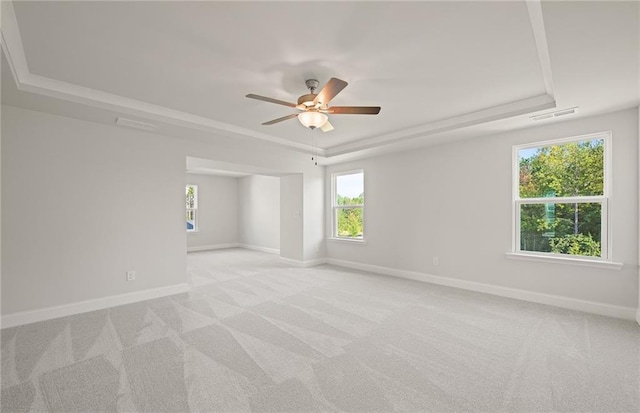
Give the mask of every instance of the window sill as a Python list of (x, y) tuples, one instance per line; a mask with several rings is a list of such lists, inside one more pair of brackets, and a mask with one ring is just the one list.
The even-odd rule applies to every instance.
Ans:
[(362, 239), (353, 239), (343, 238), (331, 237), (327, 239), (330, 241), (355, 244), (365, 245), (367, 244), (366, 240)]
[(536, 254), (517, 252), (507, 252), (506, 254), (507, 258), (513, 259), (533, 261), (553, 263), (599, 268), (602, 268), (616, 270), (621, 270), (623, 267), (623, 263), (593, 259), (579, 258), (560, 256)]
[(189, 233), (197, 233), (200, 231), (198, 230), (188, 230), (186, 231), (189, 235)]

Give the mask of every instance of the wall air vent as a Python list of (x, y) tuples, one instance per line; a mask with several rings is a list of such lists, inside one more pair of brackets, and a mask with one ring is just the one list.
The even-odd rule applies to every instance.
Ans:
[(578, 106), (570, 108), (559, 110), (558, 111), (546, 113), (538, 115), (530, 116), (531, 121), (538, 121), (556, 118), (560, 117), (575, 114), (578, 110)]
[(119, 117), (118, 116), (115, 123), (120, 126), (128, 127), (148, 131), (156, 130), (159, 126), (148, 123), (140, 121)]

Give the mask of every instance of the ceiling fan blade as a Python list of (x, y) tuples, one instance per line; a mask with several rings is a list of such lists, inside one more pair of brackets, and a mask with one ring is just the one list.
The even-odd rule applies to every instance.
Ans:
[(334, 130), (334, 128), (331, 123), (327, 120), (324, 124), (320, 129), (324, 132), (328, 132)]
[(314, 105), (320, 104), (325, 105), (332, 99), (349, 84), (344, 81), (337, 78), (331, 78), (317, 95), (314, 101)]
[(337, 114), (359, 114), (372, 115), (376, 115), (380, 112), (381, 108), (377, 106), (373, 107), (373, 106), (369, 107), (349, 106), (334, 106), (327, 109), (326, 113)]
[(280, 122), (297, 117), (299, 115), (297, 114), (292, 114), (279, 118), (266, 122), (262, 123), (262, 125), (271, 125)]
[(245, 97), (249, 98), (263, 101), (282, 105), (295, 108), (296, 104), (272, 98), (262, 96), (253, 94), (249, 94)]

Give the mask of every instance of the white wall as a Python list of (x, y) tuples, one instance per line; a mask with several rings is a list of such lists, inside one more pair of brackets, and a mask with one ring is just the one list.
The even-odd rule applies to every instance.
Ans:
[(324, 181), (325, 167), (318, 167), (304, 175), (303, 213), (304, 229), (304, 261), (312, 263), (325, 258), (324, 226), (324, 220), (318, 220), (317, 216), (324, 216), (325, 209), (324, 186)]
[(304, 261), (303, 244), (304, 240), (303, 213), (303, 178), (302, 174), (291, 174), (280, 178), (281, 197), (280, 204), (280, 212), (281, 234), (288, 233), (289, 237), (281, 237), (280, 248), (280, 257), (287, 259), (302, 262)]
[[(5, 314), (177, 284), (186, 283), (186, 237), (183, 215), (175, 211), (183, 211), (185, 156), (155, 141), (152, 135), (63, 118), (3, 107), (2, 138), (2, 254), (2, 310)], [(137, 279), (132, 282), (125, 281), (128, 269), (137, 271)]]
[(238, 230), (238, 178), (196, 174), (187, 173), (186, 178), (186, 184), (198, 185), (198, 205), (197, 232), (187, 232), (187, 249), (195, 249), (209, 247), (213, 248), (231, 244), (239, 243)]
[(244, 246), (270, 252), (279, 253), (280, 245), (280, 178), (270, 176), (252, 175), (238, 179), (238, 214), (239, 242)]
[[(2, 173), (1, 175), (2, 167), (2, 161), (1, 163), (2, 155), (2, 150), (1, 152), (2, 144), (2, 125), (1, 114), (0, 116), (0, 218), (2, 215)], [(0, 236), (0, 315), (2, 312), (2, 252), (2, 236)], [(0, 234), (2, 234), (2, 219), (0, 219)], [(0, 327), (2, 327), (2, 321), (0, 318)], [(0, 366), (0, 375), (2, 368)], [(0, 6), (0, 10), (2, 9)]]
[[(297, 263), (306, 266), (316, 265), (325, 261), (324, 218), (325, 207), (324, 202), (324, 183), (325, 167), (318, 166), (304, 174), (294, 174), (281, 177), (281, 229), (290, 233), (292, 237), (281, 238), (281, 257), (297, 261)], [(318, 216), (323, 216), (323, 219), (318, 219)]]
[[(364, 168), (366, 201), (365, 207), (366, 245), (327, 240), (327, 258), (435, 275), (632, 308), (637, 308), (638, 298), (638, 173), (638, 149), (638, 110), (633, 109), (596, 117), (546, 125), (498, 135), (455, 142), (414, 151), (327, 167), (325, 185), (326, 194), (330, 194), (330, 177), (333, 172)], [(505, 253), (511, 250), (512, 220), (511, 204), (512, 195), (512, 145), (578, 135), (613, 130), (613, 199), (610, 207), (613, 236), (613, 260), (625, 263), (622, 271), (507, 259)], [(433, 266), (433, 256), (439, 257), (439, 266)], [(328, 232), (331, 220), (327, 211), (326, 218)]]
[[(556, 123), (546, 126), (329, 167), (326, 176), (336, 170), (365, 168), (367, 245), (328, 242), (327, 257), (468, 280), (631, 307), (638, 306), (638, 174), (629, 171), (638, 171), (638, 109), (586, 119)], [(1, 188), (2, 192), (2, 315), (60, 305), (185, 282), (186, 244), (184, 217), (185, 156), (190, 156), (279, 170), (286, 174), (280, 182), (281, 256), (303, 262), (322, 255), (325, 218), (330, 210), (314, 202), (329, 193), (329, 180), (323, 179), (323, 168), (313, 166), (303, 154), (277, 149), (265, 144), (203, 134), (201, 140), (184, 140), (10, 107), (2, 106)], [(614, 171), (613, 206), (614, 260), (625, 262), (624, 270), (616, 271), (509, 260), (503, 255), (511, 247), (511, 145), (613, 129)], [(419, 214), (399, 211), (396, 199), (402, 199), (411, 193), (410, 204)], [(138, 270), (138, 280), (125, 283), (125, 270)], [(470, 208), (461, 188), (477, 200)], [(430, 259), (438, 254), (441, 266), (434, 267)], [(480, 217), (481, 226), (470, 227)], [(489, 189), (479, 183), (491, 182)]]
[[(65, 306), (72, 312), (79, 308), (80, 302), (186, 283), (186, 253), (187, 243), (184, 216), (185, 161), (188, 156), (278, 171), (294, 176), (295, 183), (281, 191), (281, 202), (302, 211), (304, 175), (318, 175), (318, 168), (303, 154), (253, 140), (213, 135), (205, 132), (189, 140), (74, 119), (3, 105), (2, 112), (1, 188), (2, 192), (2, 318), (24, 311), (42, 310), (38, 316), (46, 315), (50, 306)], [(303, 222), (299, 222), (283, 226), (280, 235), (282, 242), (290, 246), (287, 257), (302, 261)], [(137, 281), (125, 282), (126, 270), (137, 270)], [(320, 214), (311, 219), (321, 222), (325, 218)], [(323, 242), (320, 238), (309, 242)]]

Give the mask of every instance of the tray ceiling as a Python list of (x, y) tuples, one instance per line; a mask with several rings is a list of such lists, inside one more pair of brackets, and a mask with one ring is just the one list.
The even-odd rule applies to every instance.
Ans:
[[(3, 46), (20, 89), (160, 122), (255, 138), (305, 151), (313, 144), (324, 150), (328, 157), (549, 108), (555, 106), (556, 63), (553, 59), (554, 40), (563, 48), (563, 42), (576, 42), (558, 27), (558, 16), (575, 15), (576, 5), (563, 7), (530, 2), (159, 2), (13, 2), (8, 14), (3, 3)], [(260, 123), (291, 113), (291, 109), (244, 98), (248, 92), (293, 102), (306, 91), (304, 79), (317, 78), (323, 85), (331, 76), (346, 80), (350, 85), (331, 102), (336, 105), (382, 105), (379, 116), (329, 115), (335, 130), (327, 133), (305, 129), (296, 119), (266, 127)], [(637, 15), (626, 29), (637, 31)]]

